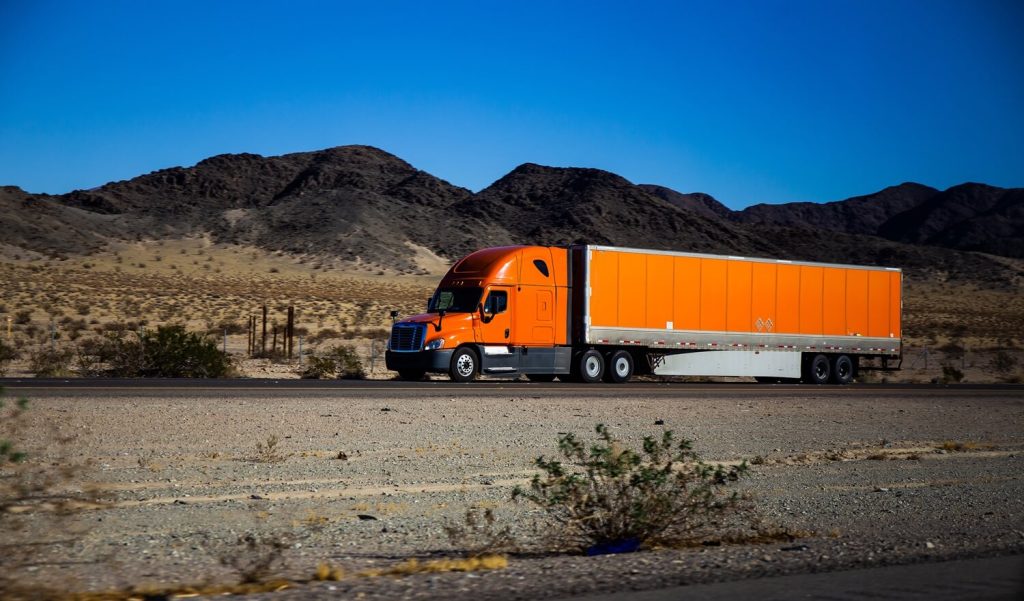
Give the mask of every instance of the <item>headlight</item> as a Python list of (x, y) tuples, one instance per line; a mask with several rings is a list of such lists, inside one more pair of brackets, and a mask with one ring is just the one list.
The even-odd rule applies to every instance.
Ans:
[(439, 338), (429, 342), (424, 346), (424, 350), (435, 350), (443, 348), (445, 340), (443, 338)]

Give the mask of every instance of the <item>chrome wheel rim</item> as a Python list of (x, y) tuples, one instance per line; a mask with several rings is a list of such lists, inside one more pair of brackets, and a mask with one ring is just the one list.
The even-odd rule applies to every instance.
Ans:
[(597, 377), (600, 372), (600, 363), (596, 357), (587, 357), (585, 364), (585, 370), (588, 376), (592, 378)]
[(473, 358), (467, 353), (459, 356), (456, 363), (456, 370), (461, 377), (468, 377), (473, 373), (474, 367)]
[(616, 374), (620, 377), (626, 377), (629, 373), (629, 362), (625, 358), (621, 357), (616, 360), (615, 365), (615, 370)]

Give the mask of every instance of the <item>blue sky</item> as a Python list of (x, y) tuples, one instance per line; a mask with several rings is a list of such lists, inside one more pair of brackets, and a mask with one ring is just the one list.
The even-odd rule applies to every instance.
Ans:
[(523, 162), (608, 169), (636, 183), (658, 183), (685, 192), (706, 191), (736, 209), (757, 202), (828, 201), (865, 193), (908, 180), (943, 188), (966, 181), (1024, 187), (1024, 3), (1015, 0), (624, 2), (213, 2), (0, 0), (0, 182), (39, 192), (62, 193), (234, 151), (271, 155), (348, 144), (376, 145), (454, 184), (479, 190)]

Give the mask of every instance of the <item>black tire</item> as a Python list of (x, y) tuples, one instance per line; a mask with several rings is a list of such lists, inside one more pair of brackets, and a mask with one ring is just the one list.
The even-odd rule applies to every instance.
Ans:
[(453, 353), (449, 371), (449, 375), (452, 381), (457, 382), (469, 382), (477, 378), (479, 374), (480, 368), (479, 358), (476, 352), (471, 348), (467, 347), (463, 347), (458, 349)]
[(579, 355), (577, 363), (578, 367), (577, 370), (580, 381), (586, 383), (593, 383), (600, 382), (604, 373), (605, 367), (602, 354), (595, 350), (589, 350)]
[(425, 370), (398, 370), (399, 378), (406, 381), (417, 381), (422, 380), (425, 374)]
[(527, 374), (526, 376), (529, 381), (533, 382), (537, 382), (546, 383), (554, 381), (556, 376), (553, 374)]
[(806, 372), (804, 375), (804, 381), (809, 384), (823, 385), (829, 383), (831, 372), (831, 365), (826, 355), (822, 354), (818, 354), (813, 356), (806, 364)]
[(619, 350), (607, 354), (606, 359), (604, 379), (610, 383), (624, 383), (629, 381), (633, 374), (634, 370), (634, 362), (632, 357), (627, 351)]
[(846, 385), (851, 383), (854, 376), (855, 369), (852, 359), (846, 355), (837, 355), (832, 366), (832, 382), (839, 385)]

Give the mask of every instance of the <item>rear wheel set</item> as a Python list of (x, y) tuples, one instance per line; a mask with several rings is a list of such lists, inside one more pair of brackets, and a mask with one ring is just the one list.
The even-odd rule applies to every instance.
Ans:
[(835, 355), (831, 357), (824, 354), (815, 354), (805, 361), (803, 371), (803, 381), (810, 384), (821, 385), (829, 383), (844, 385), (849, 384), (853, 379), (855, 371), (853, 360), (847, 355)]

